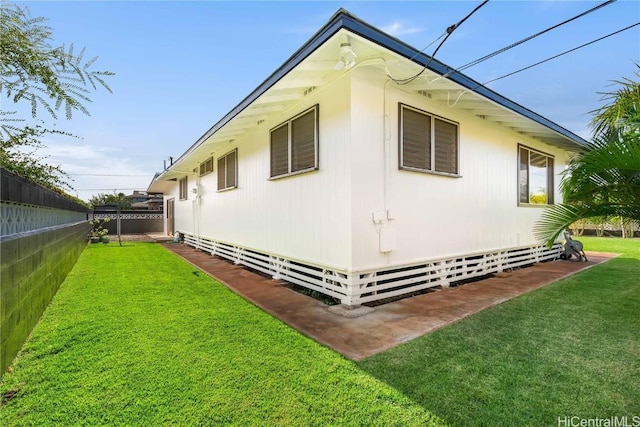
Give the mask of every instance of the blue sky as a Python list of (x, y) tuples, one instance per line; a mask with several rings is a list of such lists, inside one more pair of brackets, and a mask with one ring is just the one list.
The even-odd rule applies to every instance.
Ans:
[[(58, 44), (74, 43), (77, 48), (86, 47), (88, 57), (100, 56), (94, 67), (117, 73), (108, 80), (114, 94), (101, 90), (91, 95), (90, 118), (77, 112), (71, 121), (59, 120), (55, 127), (83, 138), (47, 137), (49, 162), (61, 165), (73, 178), (74, 194), (85, 200), (97, 193), (130, 192), (134, 189), (144, 190), (169, 156), (178, 157), (227, 112), (232, 109), (299, 48), (341, 7), (420, 50), (424, 48), (468, 13), (481, 1), (344, 2), (322, 1), (242, 2), (201, 1), (197, 2), (46, 2), (18, 3), (29, 7), (32, 16), (45, 16)], [(611, 81), (633, 76), (640, 59), (640, 26), (529, 70), (489, 84), (492, 89), (587, 139), (590, 111), (602, 105), (600, 92), (612, 90)], [(506, 1), (492, 0), (454, 32), (435, 57), (455, 68), (596, 6), (600, 1)], [(484, 82), (539, 61), (640, 21), (640, 1), (621, 0), (463, 72), (479, 82)], [(3, 98), (3, 110), (12, 109)], [(435, 44), (424, 51), (432, 54)]]

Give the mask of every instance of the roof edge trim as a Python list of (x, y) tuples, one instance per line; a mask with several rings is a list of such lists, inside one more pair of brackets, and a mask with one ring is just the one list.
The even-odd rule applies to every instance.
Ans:
[[(503, 96), (465, 75), (449, 67), (438, 60), (424, 53), (417, 50), (404, 42), (382, 31), (363, 21), (341, 7), (320, 30), (319, 30), (278, 68), (236, 106), (206, 132), (179, 157), (172, 165), (176, 165), (208, 139), (212, 135), (229, 122), (294, 68), (337, 32), (344, 28), (422, 66), (429, 64), (428, 69), (440, 75), (448, 74), (447, 78), (476, 93), (510, 110), (544, 126), (554, 131), (574, 144), (576, 149), (580, 149), (587, 141), (570, 131), (523, 106)], [(164, 175), (163, 171), (157, 178)]]

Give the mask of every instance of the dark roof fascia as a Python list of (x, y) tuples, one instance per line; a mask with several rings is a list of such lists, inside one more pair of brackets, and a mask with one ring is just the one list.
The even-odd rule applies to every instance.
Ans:
[(257, 88), (241, 101), (238, 105), (215, 124), (177, 159), (172, 164), (177, 164), (188, 154), (196, 148), (218, 130), (229, 122), (269, 89), (274, 85), (283, 77), (298, 65), (319, 47), (342, 28), (349, 28), (345, 23), (345, 19), (351, 17), (347, 11), (341, 8), (332, 17), (326, 25), (317, 32), (301, 47), (292, 55), (261, 84)]
[(470, 90), (546, 127), (575, 142), (577, 148), (588, 142), (570, 131), (482, 85), (476, 81), (461, 73), (454, 70), (437, 60), (419, 51), (398, 39), (383, 32), (363, 21), (341, 8), (331, 18), (328, 23), (317, 32), (301, 47), (292, 55), (261, 84), (220, 120), (215, 124), (177, 159), (173, 164), (179, 163), (182, 159), (246, 108), (342, 28), (346, 29), (410, 60), (422, 66), (428, 64), (428, 69), (443, 76), (448, 73), (447, 78)]
[(425, 54), (396, 38), (384, 33), (365, 22), (349, 14), (348, 18), (351, 25), (345, 27), (353, 32), (406, 58), (422, 66), (428, 65), (428, 69), (438, 74), (443, 75), (447, 74), (447, 78), (474, 92), (546, 127), (575, 142), (578, 148), (587, 143), (584, 139), (570, 131), (521, 105), (503, 96), (465, 75), (449, 67), (438, 60)]

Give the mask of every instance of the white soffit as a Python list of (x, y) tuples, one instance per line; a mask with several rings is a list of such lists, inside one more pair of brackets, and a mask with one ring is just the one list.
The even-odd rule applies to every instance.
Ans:
[[(291, 61), (299, 60), (294, 56), (263, 83), (258, 90), (276, 75), (277, 79), (258, 96), (237, 113), (233, 110), (227, 116), (231, 118), (221, 125), (216, 125), (179, 158), (177, 162), (162, 174), (162, 179), (170, 179), (188, 172), (218, 149), (221, 144), (228, 144), (243, 136), (253, 132), (270, 117), (287, 111), (297, 104), (308, 94), (322, 88), (356, 67), (365, 66), (376, 67), (379, 71), (400, 79), (412, 76), (423, 70), (423, 66), (367, 38), (358, 35), (343, 27), (321, 43), (286, 74), (281, 75), (281, 70)], [(548, 127), (516, 112), (501, 103), (516, 105), (516, 109), (528, 110), (505, 99), (499, 103), (475, 92), (473, 85), (467, 88), (430, 70), (424, 70), (420, 76), (407, 85), (397, 85), (402, 89), (454, 108), (465, 110), (478, 117), (547, 143), (572, 150), (579, 146), (576, 142)], [(335, 66), (342, 57), (341, 48), (346, 42), (357, 56), (354, 68), (347, 67), (341, 68)], [(375, 33), (381, 37), (387, 37), (382, 33)]]

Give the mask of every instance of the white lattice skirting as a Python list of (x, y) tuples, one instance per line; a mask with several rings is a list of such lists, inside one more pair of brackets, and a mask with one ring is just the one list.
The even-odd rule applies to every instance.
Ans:
[(259, 271), (271, 276), (275, 279), (281, 279), (338, 299), (345, 305), (355, 305), (376, 301), (434, 287), (447, 287), (454, 283), (514, 268), (552, 260), (559, 258), (561, 246), (558, 242), (551, 250), (543, 246), (529, 246), (492, 251), (444, 259), (433, 260), (390, 268), (353, 272), (338, 271), (333, 269), (301, 263), (271, 254), (184, 233), (185, 244)]

